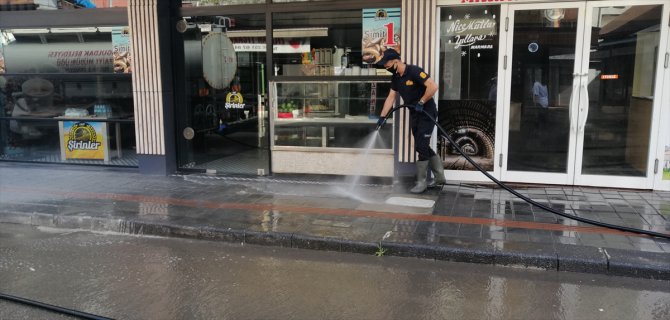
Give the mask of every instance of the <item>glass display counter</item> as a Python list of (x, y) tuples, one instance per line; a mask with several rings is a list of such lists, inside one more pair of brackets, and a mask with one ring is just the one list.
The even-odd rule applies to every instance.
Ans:
[[(271, 98), (273, 110), (272, 124), (273, 132), (273, 147), (330, 148), (365, 148), (365, 137), (375, 130), (376, 123), (390, 88), (390, 83), (386, 81), (374, 82), (352, 81), (315, 81), (283, 82), (271, 82)], [(388, 125), (381, 130), (381, 138), (373, 145), (374, 149), (391, 149), (392, 143), (392, 121), (388, 121)]]
[[(386, 177), (393, 177), (393, 120), (389, 119), (379, 135), (375, 133), (376, 123), (390, 88), (390, 81), (306, 81), (276, 81), (270, 83), (272, 154), (272, 172), (279, 173), (332, 174), (341, 175), (360, 175)], [(365, 172), (361, 172), (361, 163), (367, 163)]]

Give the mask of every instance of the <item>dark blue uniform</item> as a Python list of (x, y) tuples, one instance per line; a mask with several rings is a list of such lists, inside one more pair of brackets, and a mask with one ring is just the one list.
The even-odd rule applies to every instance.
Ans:
[[(403, 75), (396, 73), (392, 76), (391, 83), (391, 88), (400, 94), (405, 104), (416, 105), (423, 96), (426, 90), (425, 81), (431, 77), (420, 67), (407, 64)], [(428, 118), (425, 114), (417, 112), (411, 107), (410, 116), (410, 120), (413, 134), (415, 141), (415, 149), (419, 154), (419, 161), (429, 160), (435, 153), (430, 147), (430, 139), (435, 126), (434, 122)], [(431, 98), (424, 103), (424, 110), (436, 120), (437, 112), (436, 104), (433, 98)]]

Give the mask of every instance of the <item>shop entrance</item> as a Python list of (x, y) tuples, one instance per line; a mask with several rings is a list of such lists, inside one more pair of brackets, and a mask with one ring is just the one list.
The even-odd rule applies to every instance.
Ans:
[(634, 6), (630, 1), (593, 1), (511, 5), (507, 6), (504, 64), (505, 76), (503, 134), (502, 179), (506, 181), (640, 188), (652, 188), (654, 181), (654, 164), (659, 126), (657, 118), (661, 109), (665, 50), (668, 39), (668, 1), (636, 1)]
[(174, 65), (177, 75), (175, 82), (178, 167), (182, 170), (193, 170), (227, 174), (262, 175), (269, 174), (268, 124), (265, 103), (267, 95), (265, 37), (265, 14), (246, 14), (242, 15), (184, 16), (176, 22), (175, 61), (184, 61)]

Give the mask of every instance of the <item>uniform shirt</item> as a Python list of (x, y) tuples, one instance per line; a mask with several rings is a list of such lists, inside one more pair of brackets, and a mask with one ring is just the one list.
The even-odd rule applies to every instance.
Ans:
[[(401, 76), (400, 73), (396, 73), (392, 76), (391, 83), (391, 89), (399, 93), (405, 104), (417, 104), (424, 94), (426, 90), (425, 81), (431, 77), (420, 67), (407, 64), (405, 69), (405, 73)], [(435, 110), (436, 108), (433, 98), (431, 98), (425, 102), (424, 107), (428, 110)]]

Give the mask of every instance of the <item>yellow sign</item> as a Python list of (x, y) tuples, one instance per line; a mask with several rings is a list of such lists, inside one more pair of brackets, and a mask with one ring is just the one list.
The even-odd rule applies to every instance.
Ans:
[(226, 95), (226, 99), (225, 108), (228, 109), (244, 109), (245, 105), (244, 103), (242, 94), (238, 92), (231, 92)]
[(64, 135), (63, 140), (66, 159), (95, 159), (104, 160), (104, 134), (102, 134), (102, 123), (93, 123), (69, 121), (64, 121), (63, 123)]

